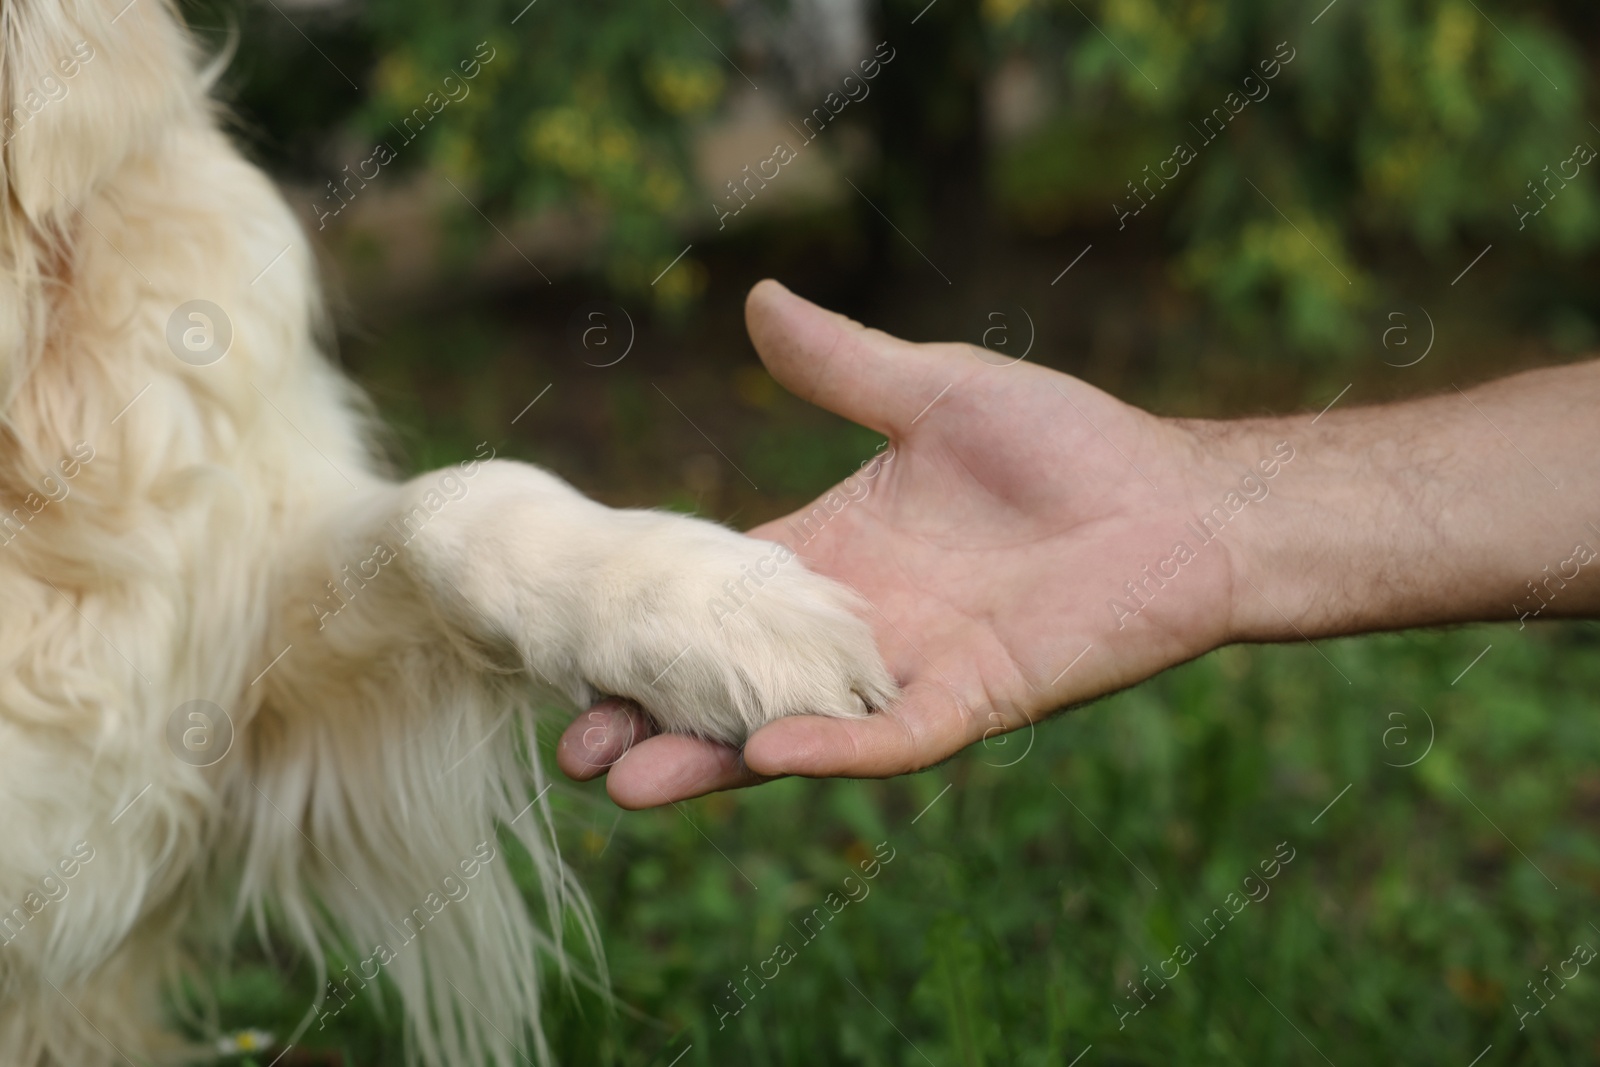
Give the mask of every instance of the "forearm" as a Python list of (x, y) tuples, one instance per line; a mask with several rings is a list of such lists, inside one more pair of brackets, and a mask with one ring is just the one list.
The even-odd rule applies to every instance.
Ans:
[(1321, 415), (1198, 425), (1227, 470), (1267, 454), (1278, 441), (1289, 441), (1297, 453), (1228, 543), (1233, 570), (1230, 636), (1236, 640), (1285, 640), (1443, 623), (1600, 615), (1600, 367), (1600, 361), (1532, 372), (1462, 391), (1391, 405), (1331, 410)]

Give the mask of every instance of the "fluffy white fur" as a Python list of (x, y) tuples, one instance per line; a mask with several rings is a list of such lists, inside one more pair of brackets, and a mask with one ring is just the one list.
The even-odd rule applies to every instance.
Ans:
[[(276, 190), (221, 134), (198, 53), (167, 0), (2, 0), (0, 86), (8, 120), (0, 227), (0, 511), (0, 776), (0, 1064), (84, 1066), (169, 1059), (185, 1051), (164, 1027), (160, 979), (221, 958), (239, 919), (292, 939), (319, 964), (331, 943), (364, 957), (381, 941), (395, 949), (382, 973), (402, 1000), (415, 1058), (428, 1064), (509, 1064), (548, 1056), (537, 1018), (542, 965), (566, 969), (563, 929), (578, 929), (596, 960), (595, 922), (555, 849), (547, 806), (517, 818), (544, 783), (528, 751), (532, 691), (541, 682), (581, 703), (601, 692), (635, 697), (667, 727), (736, 742), (769, 718), (801, 712), (859, 716), (894, 690), (849, 593), (725, 528), (662, 513), (607, 510), (531, 466), (477, 457), (402, 485), (386, 478), (367, 443), (359, 395), (322, 357), (312, 249)], [(231, 751), (206, 769), (177, 760), (166, 741), (169, 715), (195, 698), (226, 708), (237, 732)], [(226, 358), (201, 368), (176, 359), (164, 336), (173, 309), (197, 298), (223, 307), (235, 334)], [(463, 900), (436, 908), (446, 877), (461, 881), (476, 850), (513, 838), (534, 858), (545, 904), (530, 916), (501, 858), (480, 865)], [(68, 80), (60, 66), (83, 42), (94, 52)], [(421, 933), (401, 948), (399, 933), (413, 914)], [(728, 582), (746, 594), (728, 611)]]

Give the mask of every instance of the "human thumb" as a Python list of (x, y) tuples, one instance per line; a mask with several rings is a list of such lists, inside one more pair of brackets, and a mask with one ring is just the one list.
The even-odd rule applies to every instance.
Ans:
[(914, 344), (862, 325), (801, 298), (774, 280), (760, 281), (747, 296), (745, 312), (748, 332), (764, 364), (778, 381), (801, 398), (892, 437), (902, 435), (926, 400), (929, 387), (936, 391), (950, 384), (950, 358), (936, 346)]

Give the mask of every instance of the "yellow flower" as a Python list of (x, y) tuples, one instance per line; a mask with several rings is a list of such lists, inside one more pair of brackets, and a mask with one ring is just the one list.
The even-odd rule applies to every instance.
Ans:
[(691, 114), (709, 109), (721, 96), (725, 80), (720, 70), (710, 64), (675, 60), (657, 60), (646, 66), (645, 81), (653, 96), (664, 109), (675, 114)]
[(1032, 6), (1032, 0), (982, 0), (981, 11), (985, 20), (995, 26), (1005, 26), (1015, 19), (1018, 14)]
[(470, 182), (477, 169), (478, 156), (475, 146), (470, 138), (454, 130), (443, 131), (435, 144), (433, 155), (441, 169), (459, 181), (464, 180)]
[(1137, 33), (1154, 32), (1160, 29), (1164, 17), (1149, 0), (1112, 0), (1106, 5), (1105, 16), (1107, 22)]
[(1439, 12), (1431, 50), (1436, 68), (1454, 72), (1460, 68), (1473, 51), (1476, 37), (1477, 23), (1473, 14), (1460, 7), (1444, 6)]
[(526, 129), (526, 144), (535, 159), (548, 162), (573, 175), (587, 174), (595, 164), (593, 136), (589, 121), (583, 113), (572, 107), (559, 107), (540, 111), (531, 116)]
[(218, 1038), (216, 1046), (221, 1055), (233, 1055), (261, 1050), (272, 1046), (275, 1037), (269, 1032), (258, 1029), (248, 1029)]
[[(665, 305), (683, 304), (702, 293), (706, 287), (709, 273), (703, 265), (691, 258), (684, 258), (660, 277), (653, 287), (658, 302)], [(706, 801), (707, 805), (719, 813), (723, 810), (716, 799)], [(663, 265), (668, 261), (663, 259)]]
[(648, 173), (644, 185), (644, 192), (647, 200), (655, 210), (664, 212), (676, 205), (684, 192), (683, 183), (671, 172), (658, 167), (652, 167)]
[(405, 103), (417, 95), (418, 80), (415, 66), (408, 55), (397, 52), (384, 56), (379, 62), (376, 74), (377, 87), (380, 94), (392, 101)]
[(635, 154), (635, 140), (631, 132), (624, 126), (608, 125), (598, 139), (598, 154), (604, 163), (615, 166), (627, 165), (634, 161)]

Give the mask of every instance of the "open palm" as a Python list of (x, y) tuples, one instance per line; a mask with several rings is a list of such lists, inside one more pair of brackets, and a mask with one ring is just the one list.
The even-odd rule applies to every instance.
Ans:
[[(558, 757), (565, 771), (582, 779), (609, 767), (609, 792), (623, 806), (643, 807), (778, 775), (882, 777), (924, 768), (975, 742), (990, 744), (995, 762), (1018, 758), (999, 738), (1056, 709), (1115, 690), (1219, 645), (1226, 637), (1233, 593), (1233, 562), (1225, 541), (1201, 541), (1196, 517), (1229, 490), (1229, 473), (1205, 457), (1193, 427), (1151, 416), (1069, 376), (960, 344), (910, 344), (818, 308), (771, 281), (756, 286), (746, 303), (749, 332), (769, 371), (793, 393), (887, 435), (891, 443), (877, 461), (805, 510), (750, 531), (752, 536), (787, 543), (815, 570), (849, 584), (864, 598), (880, 651), (903, 690), (899, 702), (862, 721), (799, 717), (778, 720), (751, 736), (743, 753), (682, 736), (650, 736), (640, 713), (610, 703), (579, 717), (563, 739)], [(1172, 557), (1179, 541), (1190, 550), (1181, 566)]]

